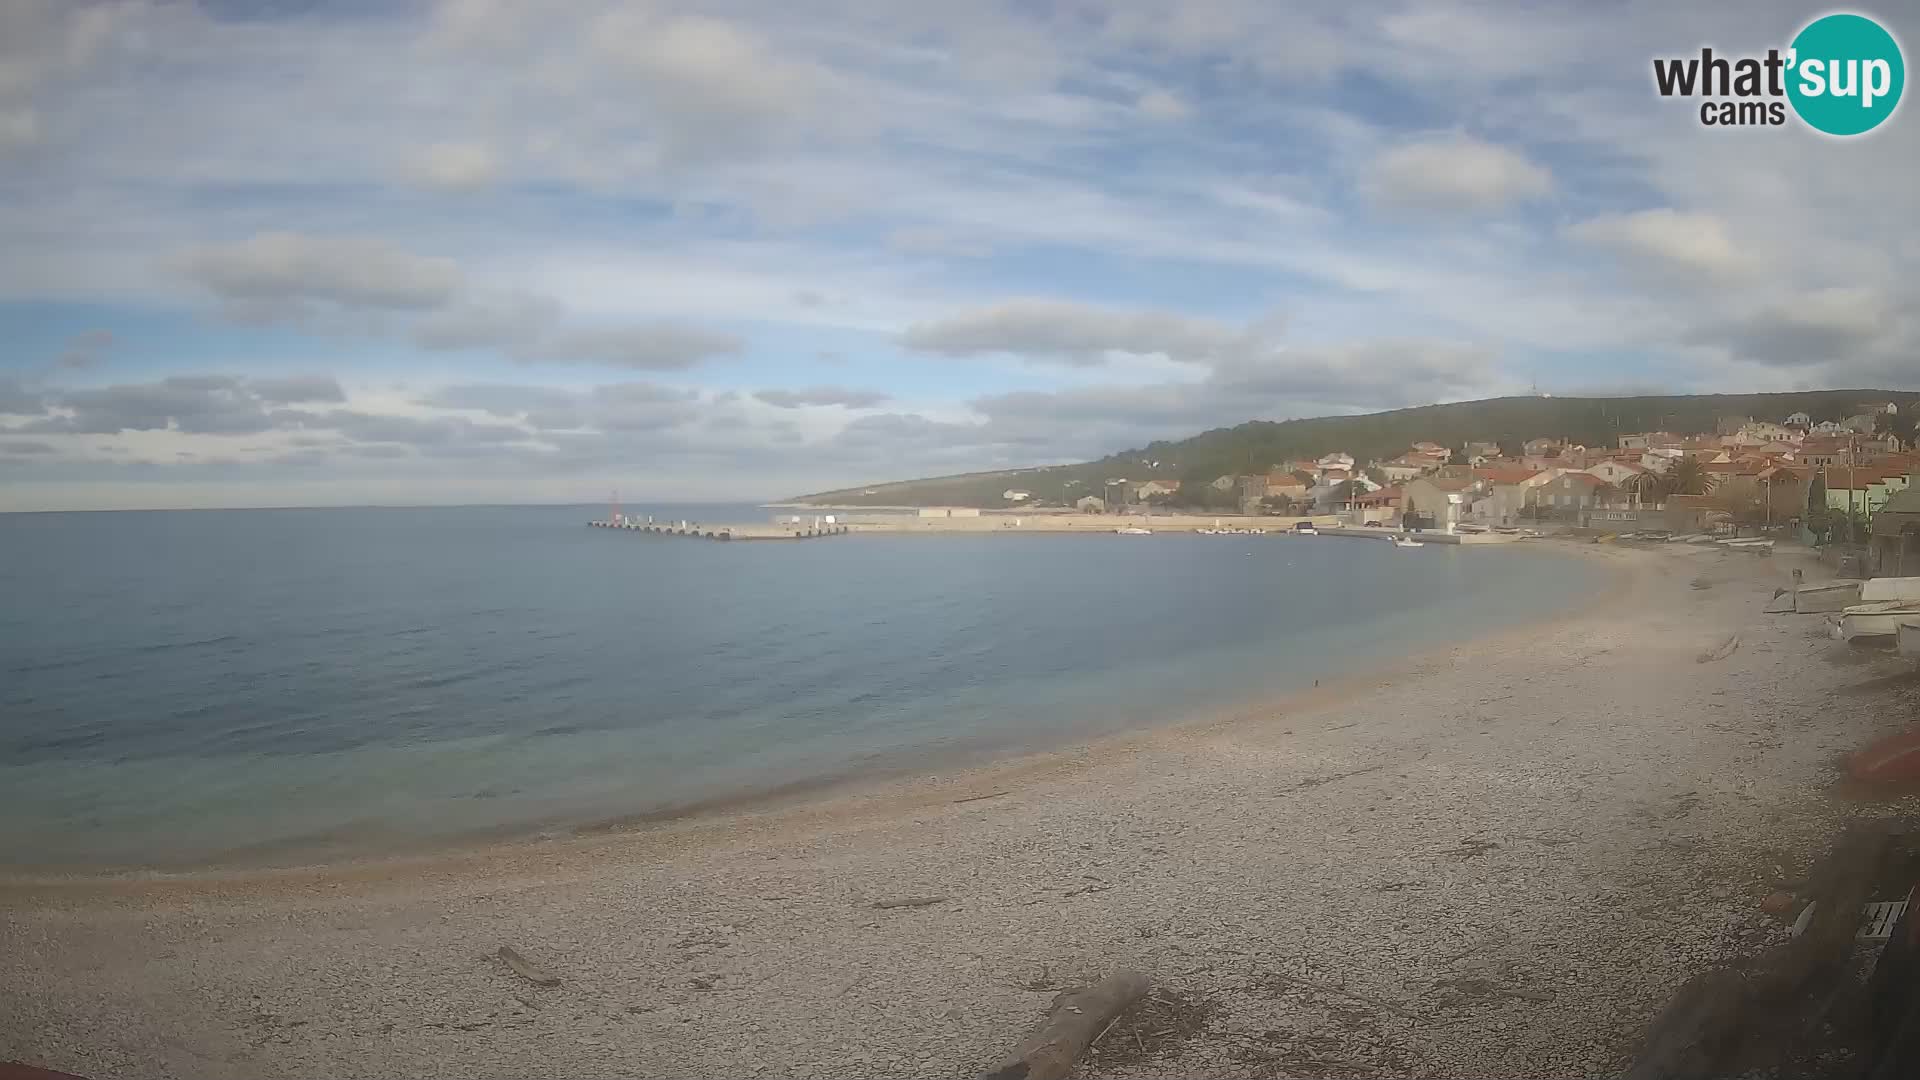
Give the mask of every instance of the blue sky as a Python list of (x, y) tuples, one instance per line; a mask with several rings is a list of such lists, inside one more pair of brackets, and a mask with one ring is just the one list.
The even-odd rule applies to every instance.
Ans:
[[(1835, 141), (1798, 126), (1714, 131), (1651, 89), (1651, 58), (1782, 45), (1821, 8), (1790, 4), (1139, 3), (811, 4), (468, 0), (416, 4), (6, 1), (0, 22), (0, 509), (541, 500), (759, 498), (913, 475), (1082, 459), (1219, 425), (1527, 392), (1740, 391), (1825, 386), (1919, 387), (1920, 133), (1909, 105), (1870, 137)], [(1892, 8), (1878, 13), (1898, 36), (1915, 33)]]

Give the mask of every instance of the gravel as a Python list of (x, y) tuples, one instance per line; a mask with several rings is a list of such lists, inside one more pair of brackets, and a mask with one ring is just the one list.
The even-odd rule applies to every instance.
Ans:
[[(1805, 870), (1846, 814), (1878, 812), (1831, 797), (1835, 756), (1903, 722), (1871, 694), (1835, 692), (1894, 672), (1898, 661), (1859, 658), (1806, 631), (1812, 617), (1760, 615), (1792, 556), (1591, 547), (1573, 553), (1620, 565), (1620, 586), (1602, 606), (1565, 621), (1422, 656), (1380, 658), (1395, 674), (1086, 747), (769, 810), (716, 815), (611, 834), (307, 870), (100, 881), (0, 881), (0, 1058), (112, 1077), (970, 1076), (997, 1062), (1042, 1015), (1059, 988), (1125, 966), (1152, 974), (1156, 995), (1106, 1033), (1086, 1064), (1091, 1076), (1593, 1075), (1622, 1067), (1647, 1020), (1686, 977), (1781, 938), (1759, 900)], [(500, 961), (503, 946), (558, 984), (538, 986)], [(1735, 633), (1740, 647), (1702, 664)]]

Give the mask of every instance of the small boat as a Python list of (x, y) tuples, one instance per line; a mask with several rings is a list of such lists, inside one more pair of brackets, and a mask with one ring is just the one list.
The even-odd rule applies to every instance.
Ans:
[(1782, 610), (1790, 612), (1805, 613), (1835, 612), (1862, 602), (1861, 587), (1858, 581), (1836, 581), (1801, 585), (1797, 591), (1787, 589), (1780, 598), (1786, 605)]
[(1122, 527), (1115, 530), (1116, 533), (1122, 535), (1152, 535), (1152, 530), (1139, 527)]
[(1901, 623), (1920, 621), (1920, 601), (1892, 600), (1853, 605), (1844, 608), (1838, 621), (1837, 636), (1843, 640), (1851, 641), (1861, 637), (1890, 637), (1895, 636)]
[(1422, 542), (1414, 540), (1409, 537), (1397, 537), (1393, 539), (1393, 546), (1400, 548), (1418, 548), (1426, 546)]
[(1871, 579), (1859, 584), (1861, 602), (1904, 600), (1920, 601), (1920, 577), (1884, 577)]

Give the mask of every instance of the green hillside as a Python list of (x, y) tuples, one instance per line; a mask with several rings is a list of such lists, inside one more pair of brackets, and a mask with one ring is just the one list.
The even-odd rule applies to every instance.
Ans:
[(1613, 446), (1619, 434), (1663, 429), (1685, 434), (1713, 431), (1719, 417), (1735, 416), (1778, 421), (1795, 412), (1807, 412), (1815, 421), (1845, 418), (1869, 401), (1895, 401), (1905, 416), (1920, 408), (1920, 394), (1869, 389), (1762, 394), (1624, 397), (1616, 398), (1513, 397), (1408, 408), (1373, 414), (1250, 422), (1172, 442), (1159, 441), (1093, 462), (1022, 470), (986, 472), (869, 485), (802, 496), (794, 501), (848, 505), (922, 505), (1005, 506), (1001, 492), (1012, 487), (1031, 491), (1036, 499), (1057, 503), (1099, 491), (1105, 480), (1187, 479), (1236, 472), (1261, 472), (1285, 460), (1344, 450), (1362, 462), (1396, 456), (1418, 440), (1454, 446), (1472, 439), (1514, 444), (1538, 437), (1561, 437), (1590, 446)]

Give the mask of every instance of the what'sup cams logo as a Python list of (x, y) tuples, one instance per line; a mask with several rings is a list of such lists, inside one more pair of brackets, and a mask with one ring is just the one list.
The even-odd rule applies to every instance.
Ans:
[(1827, 135), (1844, 137), (1868, 133), (1893, 116), (1904, 90), (1905, 72), (1901, 48), (1890, 32), (1873, 19), (1852, 13), (1835, 13), (1814, 20), (1801, 29), (1786, 50), (1769, 49), (1765, 56), (1725, 57), (1706, 47), (1695, 57), (1653, 59), (1654, 84), (1662, 97), (1704, 98), (1699, 107), (1700, 123), (1706, 126), (1778, 126), (1787, 123), (1788, 105), (1803, 123)]

